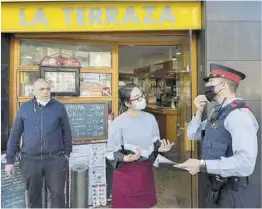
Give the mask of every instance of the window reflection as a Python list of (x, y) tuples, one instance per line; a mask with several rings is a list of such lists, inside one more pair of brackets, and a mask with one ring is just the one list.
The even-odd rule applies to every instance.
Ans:
[(28, 41), (21, 41), (21, 49), (20, 66), (37, 66), (40, 60), (48, 56), (57, 56), (62, 55), (68, 57), (74, 57), (80, 60), (82, 67), (89, 68), (112, 68), (112, 46), (100, 46), (80, 44), (73, 44), (44, 42)]
[(40, 79), (40, 72), (38, 71), (33, 71), (31, 72), (20, 72), (19, 77), (20, 80), (19, 85), (19, 95), (21, 96), (28, 97), (32, 97), (33, 95), (33, 84), (39, 77)]

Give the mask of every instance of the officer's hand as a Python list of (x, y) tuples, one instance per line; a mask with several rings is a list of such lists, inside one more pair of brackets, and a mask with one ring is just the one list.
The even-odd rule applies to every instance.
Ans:
[(158, 149), (158, 152), (166, 152), (170, 150), (174, 144), (175, 143), (169, 143), (171, 142), (167, 139), (168, 140), (163, 139), (162, 141), (161, 139), (161, 145)]
[(196, 159), (191, 159), (191, 158), (189, 159), (183, 163), (179, 164), (176, 164), (172, 167), (180, 168), (186, 170), (192, 175), (194, 175), (200, 172), (200, 160)]
[(10, 175), (14, 174), (14, 165), (12, 164), (7, 164), (5, 167), (5, 169), (7, 176), (12, 176)]
[(195, 98), (194, 103), (197, 108), (197, 111), (198, 113), (202, 113), (204, 109), (204, 108), (208, 101), (205, 95), (199, 95)]
[(132, 162), (138, 160), (140, 158), (141, 150), (139, 149), (137, 149), (135, 154), (132, 154), (126, 155), (123, 157), (123, 161), (126, 162)]

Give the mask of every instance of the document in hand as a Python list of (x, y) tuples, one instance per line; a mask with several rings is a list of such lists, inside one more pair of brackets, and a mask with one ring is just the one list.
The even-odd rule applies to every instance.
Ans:
[(169, 168), (173, 168), (173, 164), (174, 165), (178, 163), (174, 162), (159, 154), (158, 155), (153, 165), (154, 166), (158, 168), (164, 168), (162, 167)]

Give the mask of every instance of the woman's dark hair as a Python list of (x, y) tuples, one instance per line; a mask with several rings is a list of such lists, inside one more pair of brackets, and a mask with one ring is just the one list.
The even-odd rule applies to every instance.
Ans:
[(120, 113), (121, 113), (127, 110), (127, 107), (125, 106), (125, 102), (129, 102), (130, 98), (130, 95), (132, 91), (136, 86), (137, 88), (137, 85), (133, 84), (128, 84), (120, 88), (119, 93), (120, 103), (119, 108), (120, 106)]

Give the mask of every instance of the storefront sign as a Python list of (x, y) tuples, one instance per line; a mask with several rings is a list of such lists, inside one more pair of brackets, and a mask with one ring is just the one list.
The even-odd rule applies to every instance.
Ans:
[(201, 29), (201, 10), (200, 6), (201, 2), (145, 2), (141, 3), (137, 2), (129, 2), (119, 3), (115, 2), (107, 3), (98, 2), (94, 3), (89, 2), (49, 2), (48, 4), (43, 2), (29, 2), (25, 3), (2, 3), (2, 32), (62, 32), (101, 31), (158, 30), (171, 30), (194, 29)]

